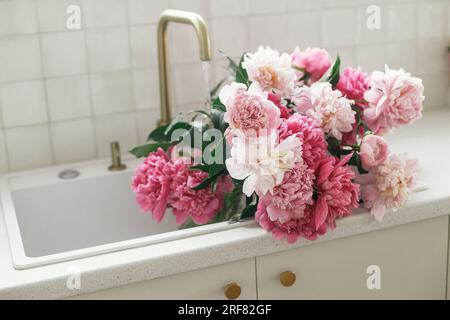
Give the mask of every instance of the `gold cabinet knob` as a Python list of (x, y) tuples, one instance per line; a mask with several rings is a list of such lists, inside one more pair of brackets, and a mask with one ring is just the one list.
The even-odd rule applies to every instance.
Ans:
[(285, 287), (289, 287), (293, 285), (296, 281), (296, 274), (291, 271), (284, 271), (286, 272), (282, 272), (279, 277), (280, 283)]
[(228, 299), (233, 300), (237, 299), (240, 296), (241, 292), (241, 288), (238, 284), (233, 282), (234, 283), (229, 283), (225, 288), (224, 293), (225, 291), (225, 295)]

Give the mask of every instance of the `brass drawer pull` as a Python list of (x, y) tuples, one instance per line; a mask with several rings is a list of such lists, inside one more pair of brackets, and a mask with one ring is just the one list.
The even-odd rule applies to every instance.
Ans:
[(280, 283), (285, 287), (289, 287), (293, 285), (296, 281), (296, 274), (291, 271), (284, 271), (286, 272), (282, 272), (279, 277)]
[(241, 288), (238, 284), (233, 282), (234, 283), (229, 283), (225, 288), (224, 293), (225, 291), (225, 295), (228, 299), (233, 300), (237, 299), (240, 296), (241, 292)]

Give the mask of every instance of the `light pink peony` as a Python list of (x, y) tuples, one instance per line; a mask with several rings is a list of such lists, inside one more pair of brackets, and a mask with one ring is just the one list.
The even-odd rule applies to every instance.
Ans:
[(208, 175), (206, 172), (195, 170), (190, 170), (191, 162), (189, 158), (177, 158), (173, 164), (173, 175), (171, 185), (171, 191), (169, 197), (169, 202), (173, 210), (173, 214), (175, 215), (177, 224), (183, 224), (190, 218), (197, 224), (205, 224), (212, 220), (218, 212), (222, 206), (224, 194), (232, 190), (233, 184), (229, 176), (225, 176), (218, 184), (216, 191), (214, 193), (210, 186), (204, 189), (196, 190), (191, 189), (201, 184)]
[[(324, 132), (333, 136), (341, 141), (343, 133), (349, 132), (353, 130), (353, 125), (356, 121), (355, 117), (356, 112), (351, 109), (352, 101), (342, 96), (341, 92), (337, 90), (333, 90), (331, 84), (327, 82), (315, 82), (310, 88), (310, 102), (305, 98), (303, 99), (304, 105), (296, 105), (296, 111), (307, 114), (313, 118), (318, 126), (321, 127)], [(304, 88), (304, 95), (308, 94), (308, 90)]]
[(363, 106), (364, 94), (369, 88), (370, 81), (369, 77), (366, 73), (362, 72), (360, 68), (355, 69), (355, 68), (348, 67), (344, 69), (344, 72), (340, 76), (336, 88), (347, 98), (352, 100), (356, 100), (357, 104)]
[(266, 206), (267, 213), (271, 221), (276, 221), (283, 224), (292, 219), (302, 218), (307, 204), (312, 204), (314, 176), (314, 171), (310, 169), (303, 163), (299, 162), (294, 168), (284, 174), (284, 177), (282, 183), (274, 187), (271, 193), (260, 195), (260, 199)]
[(256, 137), (264, 133), (266, 134), (278, 127), (281, 121), (279, 108), (271, 101), (267, 99), (267, 93), (264, 93), (256, 82), (252, 84), (248, 90), (245, 85), (233, 82), (231, 85), (227, 85), (223, 87), (219, 94), (220, 101), (226, 106), (226, 111), (224, 115), (224, 119), (230, 126), (227, 135), (233, 135), (237, 130), (247, 136)]
[(386, 209), (389, 208), (396, 210), (407, 201), (416, 181), (418, 169), (417, 168), (417, 160), (413, 159), (408, 159), (405, 154), (397, 155), (392, 153), (384, 163), (369, 170), (369, 173), (358, 177), (358, 182), (362, 184), (362, 190), (361, 195), (364, 202), (364, 208), (371, 209), (371, 213), (377, 221), (382, 221), (385, 214)]
[(170, 189), (172, 174), (173, 174), (171, 164), (167, 154), (162, 149), (158, 149), (157, 151), (152, 153), (136, 168), (132, 182), (132, 188), (136, 195), (136, 201), (144, 212), (152, 212), (153, 218), (159, 223), (163, 218), (167, 206)]
[(296, 77), (294, 69), (292, 68), (290, 56), (286, 53), (279, 54), (281, 53), (268, 47), (263, 47), (261, 45), (255, 53), (246, 53), (242, 65), (247, 72), (250, 80), (259, 84), (264, 91), (272, 91), (284, 97), (290, 96), (294, 88)]
[(422, 117), (423, 102), (424, 98), (423, 93), (424, 89), (421, 79), (411, 76), (402, 69), (398, 70), (391, 70), (386, 65), (385, 73), (378, 71), (373, 72), (371, 79), (371, 89), (365, 93), (364, 97), (368, 101), (369, 106), (364, 112), (364, 117), (370, 129), (379, 134), (383, 134), (394, 128), (411, 123), (417, 119)]
[(302, 153), (303, 161), (307, 164), (309, 168), (315, 168), (320, 160), (326, 155), (327, 145), (324, 135), (321, 129), (317, 127), (313, 119), (307, 116), (295, 113), (288, 119), (283, 121), (279, 128), (279, 134), (280, 142), (293, 135), (297, 136), (302, 142)]
[(297, 47), (291, 55), (292, 61), (293, 66), (299, 69), (298, 76), (301, 79), (306, 71), (310, 78), (309, 84), (318, 81), (327, 71), (331, 67), (331, 62), (328, 54), (326, 50), (318, 48), (307, 48), (306, 50), (302, 51)]
[(350, 166), (346, 166), (352, 155), (352, 153), (340, 160), (331, 156), (322, 159), (316, 171), (317, 183), (316, 181), (318, 197), (315, 204), (314, 215), (316, 228), (318, 229), (324, 226), (325, 224), (331, 228), (335, 227), (336, 218), (348, 216), (352, 214), (352, 209), (358, 207), (359, 195), (359, 185), (353, 182), (355, 174)]
[(382, 137), (375, 135), (371, 134), (365, 136), (362, 140), (360, 148), (360, 154), (362, 167), (366, 170), (368, 170), (375, 166), (379, 165), (385, 161), (389, 153), (388, 145)]
[(263, 201), (259, 201), (255, 215), (255, 219), (263, 229), (272, 233), (275, 239), (279, 240), (286, 239), (288, 243), (294, 243), (299, 240), (300, 236), (312, 241), (316, 240), (318, 236), (324, 234), (326, 231), (326, 226), (321, 226), (320, 228), (316, 229), (314, 225), (314, 212), (311, 206), (306, 206), (302, 218), (293, 218), (283, 223), (271, 220), (268, 214), (266, 205)]

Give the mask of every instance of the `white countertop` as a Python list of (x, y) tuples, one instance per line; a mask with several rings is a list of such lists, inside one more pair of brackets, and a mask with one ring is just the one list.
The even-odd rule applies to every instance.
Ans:
[[(398, 130), (387, 138), (393, 151), (398, 152), (406, 152), (411, 156), (419, 159), (422, 171), (421, 180), (430, 189), (413, 194), (408, 204), (396, 212), (388, 212), (382, 223), (376, 222), (365, 212), (338, 221), (337, 228), (314, 242), (302, 240), (293, 245), (274, 240), (271, 235), (257, 226), (244, 227), (158, 244), (45, 266), (23, 270), (13, 269), (3, 215), (0, 208), (0, 299), (43, 299), (60, 298), (137, 282), (262, 255), (284, 250), (363, 233), (425, 219), (450, 214), (450, 108), (447, 110), (433, 110), (425, 114), (423, 119), (410, 126)], [(66, 286), (67, 277), (75, 270), (81, 272), (81, 290), (70, 291)]]

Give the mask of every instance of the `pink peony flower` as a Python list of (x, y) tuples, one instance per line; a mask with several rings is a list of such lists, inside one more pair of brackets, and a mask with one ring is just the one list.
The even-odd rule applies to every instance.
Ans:
[(375, 135), (371, 134), (365, 136), (362, 140), (360, 148), (360, 154), (362, 166), (366, 171), (373, 167), (379, 165), (385, 161), (387, 157), (389, 152), (388, 145), (382, 137)]
[(371, 130), (379, 134), (383, 134), (394, 128), (411, 123), (417, 119), (422, 117), (423, 102), (424, 98), (423, 93), (424, 89), (421, 79), (412, 77), (402, 69), (398, 70), (391, 70), (386, 65), (385, 73), (378, 71), (373, 72), (372, 79), (371, 89), (365, 93), (364, 97), (368, 101), (369, 106), (364, 112), (364, 118)]
[(295, 113), (288, 119), (283, 121), (279, 128), (279, 134), (280, 142), (293, 135), (297, 136), (302, 142), (302, 153), (303, 161), (307, 164), (309, 168), (315, 168), (320, 160), (326, 155), (327, 145), (324, 135), (321, 129), (317, 127), (313, 119), (307, 116)]
[(153, 217), (158, 223), (163, 219), (167, 204), (170, 191), (171, 178), (173, 173), (170, 161), (167, 155), (162, 149), (158, 149), (157, 151), (150, 154), (148, 156), (136, 169), (132, 181), (132, 188), (136, 195), (136, 201), (144, 212), (152, 212)]
[(277, 221), (281, 224), (283, 224), (294, 218), (302, 218), (307, 204), (312, 204), (314, 176), (314, 171), (310, 169), (303, 163), (299, 162), (294, 168), (284, 174), (284, 177), (282, 183), (274, 187), (271, 193), (260, 195), (260, 201), (265, 202), (267, 213), (271, 221)]
[(248, 136), (256, 137), (262, 134), (267, 133), (277, 128), (281, 121), (279, 108), (271, 101), (267, 99), (267, 93), (264, 93), (256, 82), (252, 84), (248, 90), (245, 85), (234, 82), (230, 85), (227, 85), (222, 88), (219, 94), (220, 101), (226, 106), (226, 111), (224, 115), (224, 119), (230, 126), (227, 135), (233, 135), (236, 131), (240, 131)]
[(169, 197), (169, 202), (173, 210), (173, 214), (175, 215), (177, 224), (183, 224), (190, 218), (197, 224), (205, 224), (212, 220), (218, 212), (222, 206), (224, 194), (232, 190), (233, 184), (229, 176), (223, 177), (219, 182), (215, 192), (209, 187), (199, 190), (191, 189), (201, 184), (208, 175), (206, 172), (195, 170), (190, 170), (191, 162), (189, 158), (179, 158), (173, 162), (173, 176), (171, 184), (171, 191)]
[(301, 236), (311, 241), (316, 240), (319, 235), (325, 234), (326, 230), (326, 226), (322, 226), (316, 229), (314, 225), (314, 212), (311, 206), (306, 206), (302, 218), (293, 218), (281, 224), (278, 220), (274, 221), (271, 220), (267, 212), (267, 206), (263, 201), (259, 201), (255, 215), (255, 219), (263, 229), (272, 233), (275, 239), (279, 240), (286, 239), (288, 243), (295, 243)]
[(305, 113), (309, 110), (313, 108), (311, 97), (311, 88), (307, 86), (303, 86), (298, 88), (297, 89), (291, 98), (291, 99), (295, 106), (296, 111), (301, 113)]
[(358, 143), (358, 136), (363, 136), (365, 132), (365, 130), (364, 125), (358, 124), (356, 121), (352, 126), (352, 131), (344, 133), (342, 136), (342, 144), (349, 145), (353, 145)]
[(326, 82), (315, 82), (310, 88), (310, 102), (311, 108), (307, 109), (304, 105), (300, 106), (296, 105), (296, 110), (301, 113), (305, 113), (313, 118), (318, 126), (321, 127), (324, 132), (333, 136), (341, 141), (343, 133), (352, 131), (353, 127), (352, 125), (356, 122), (355, 116), (356, 112), (351, 109), (351, 101), (342, 96), (341, 92), (337, 90), (333, 90), (330, 83)]
[(413, 159), (408, 159), (405, 154), (397, 155), (392, 153), (384, 163), (376, 167), (371, 168), (368, 173), (357, 178), (362, 185), (362, 190), (361, 195), (364, 202), (364, 208), (371, 209), (371, 213), (377, 221), (382, 221), (387, 208), (391, 208), (395, 211), (407, 201), (416, 181), (418, 169), (417, 168), (417, 160)]
[(300, 78), (302, 78), (305, 71), (310, 77), (310, 83), (316, 82), (324, 75), (331, 66), (331, 62), (328, 54), (326, 50), (318, 48), (308, 48), (301, 52), (298, 46), (291, 55), (292, 61), (293, 66), (299, 69), (298, 76)]
[(369, 77), (366, 73), (362, 72), (360, 68), (356, 69), (350, 67), (346, 67), (341, 75), (337, 84), (337, 88), (346, 98), (357, 101), (359, 105), (363, 105), (364, 94), (369, 88)]
[(315, 227), (318, 229), (324, 226), (325, 224), (332, 228), (335, 227), (336, 218), (348, 216), (352, 214), (352, 209), (358, 207), (359, 195), (359, 185), (352, 182), (355, 174), (350, 166), (346, 166), (352, 155), (352, 153), (341, 160), (331, 156), (322, 159), (316, 171), (317, 183), (316, 181), (318, 197), (314, 208)]
[(269, 93), (268, 96), (268, 100), (272, 101), (279, 109), (280, 111), (280, 116), (282, 119), (286, 119), (290, 117), (291, 115), (291, 111), (286, 106), (282, 105), (281, 100), (282, 102), (282, 97), (278, 95), (273, 93)]

